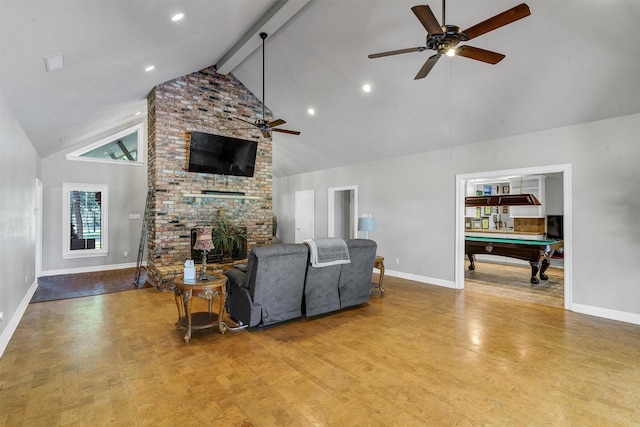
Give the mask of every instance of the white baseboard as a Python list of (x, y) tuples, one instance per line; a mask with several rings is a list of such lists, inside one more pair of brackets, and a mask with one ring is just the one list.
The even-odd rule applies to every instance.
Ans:
[[(54, 270), (50, 270), (42, 271), (39, 277), (70, 274), (103, 271), (116, 270), (120, 269), (133, 268), (137, 266), (137, 263), (125, 263), (123, 264), (117, 264), (105, 265), (82, 267), (64, 269)], [(147, 263), (145, 260), (142, 264), (142, 266), (146, 267)]]
[(441, 279), (424, 276), (401, 272), (385, 269), (385, 276), (389, 276), (396, 277), (419, 282), (429, 284), (455, 289), (455, 282)]
[(26, 310), (38, 286), (37, 281), (34, 281), (28, 290), (26, 294), (0, 336), (0, 358), (1, 358), (7, 346)]
[(570, 309), (572, 311), (583, 314), (629, 323), (640, 325), (640, 314), (620, 311), (580, 304), (572, 303)]

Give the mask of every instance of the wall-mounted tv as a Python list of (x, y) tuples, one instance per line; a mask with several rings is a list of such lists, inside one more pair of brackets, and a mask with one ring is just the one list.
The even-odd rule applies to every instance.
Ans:
[(547, 215), (547, 237), (553, 239), (558, 239), (562, 240), (564, 238), (563, 225), (563, 215)]
[(204, 133), (191, 131), (189, 155), (188, 171), (213, 174), (243, 176), (251, 177), (254, 175), (257, 147), (257, 141), (246, 140), (224, 136)]

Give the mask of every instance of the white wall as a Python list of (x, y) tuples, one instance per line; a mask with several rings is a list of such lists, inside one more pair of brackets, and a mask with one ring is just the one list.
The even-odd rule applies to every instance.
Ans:
[(35, 289), (35, 189), (39, 165), (39, 156), (28, 138), (0, 94), (0, 241), (0, 270), (2, 277), (0, 284), (0, 312), (3, 312), (4, 319), (0, 324), (0, 356), (4, 350)]
[[(66, 160), (62, 153), (42, 159), (42, 180), (44, 184), (43, 260), (43, 275), (97, 269), (103, 266), (117, 267), (123, 264), (131, 264), (136, 262), (147, 194), (147, 185), (146, 166), (121, 165)], [(91, 184), (108, 184), (108, 244), (109, 254), (105, 257), (99, 257), (64, 259), (62, 255), (62, 245), (63, 215), (62, 203), (63, 197), (62, 186), (63, 182)], [(140, 220), (129, 220), (129, 214), (140, 214)], [(126, 258), (123, 252), (128, 252)]]
[(612, 318), (626, 318), (636, 322), (640, 321), (640, 289), (637, 285), (637, 268), (634, 261), (640, 258), (640, 229), (637, 225), (637, 216), (640, 211), (640, 198), (637, 194), (640, 183), (640, 142), (640, 115), (633, 115), (569, 127), (544, 131), (464, 146), (277, 179), (278, 197), (275, 201), (280, 221), (279, 233), (283, 242), (293, 241), (293, 193), (297, 190), (316, 189), (316, 237), (326, 236), (327, 188), (344, 185), (359, 185), (359, 211), (372, 213), (377, 218), (377, 231), (369, 234), (379, 245), (378, 253), (386, 257), (385, 264), (389, 273), (430, 279), (434, 284), (451, 284), (454, 279), (455, 214), (455, 175), (459, 174), (567, 163), (572, 164), (573, 258), (573, 306), (584, 312), (610, 313)]

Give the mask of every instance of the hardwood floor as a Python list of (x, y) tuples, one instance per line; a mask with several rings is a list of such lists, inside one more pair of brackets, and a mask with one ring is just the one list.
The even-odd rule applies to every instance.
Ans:
[(465, 288), (494, 295), (507, 297), (527, 302), (531, 302), (560, 308), (564, 307), (564, 269), (551, 267), (546, 270), (549, 279), (533, 286), (530, 282), (531, 268), (526, 266), (502, 264), (476, 261), (476, 270), (468, 270), (469, 263), (465, 262)]
[[(294, 321), (266, 328), (220, 334), (212, 330), (197, 330), (188, 345), (174, 326), (177, 316), (173, 295), (149, 288), (89, 297), (30, 304), (0, 362), (0, 426), (59, 425), (98, 426), (161, 425), (234, 426), (311, 425), (352, 426), (459, 425), (638, 425), (640, 416), (640, 326), (586, 316), (551, 307), (516, 300), (467, 289), (462, 291), (421, 284), (388, 276), (383, 297), (375, 290), (368, 304), (326, 316)], [(203, 310), (206, 302), (195, 299)]]

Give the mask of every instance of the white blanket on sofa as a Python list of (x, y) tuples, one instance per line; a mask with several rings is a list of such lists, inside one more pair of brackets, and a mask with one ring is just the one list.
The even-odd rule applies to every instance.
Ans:
[(302, 242), (309, 246), (310, 254), (310, 259), (312, 267), (321, 267), (342, 264), (346, 264), (350, 263), (348, 248), (345, 241), (343, 239), (335, 238), (321, 238), (319, 239), (306, 239)]

